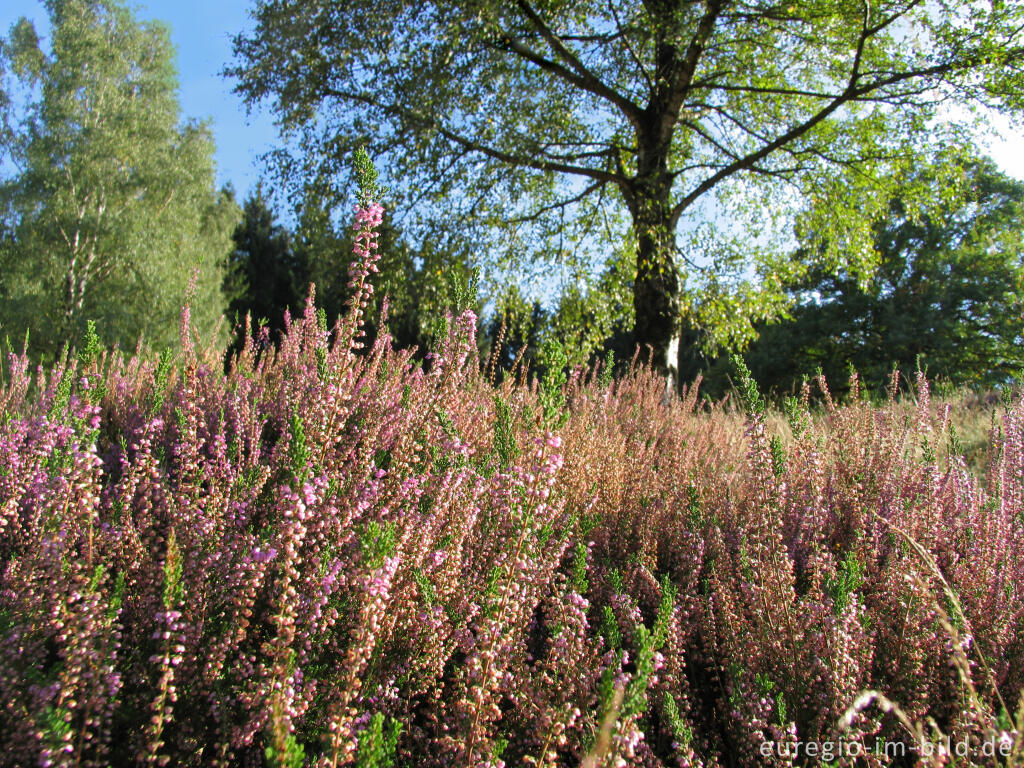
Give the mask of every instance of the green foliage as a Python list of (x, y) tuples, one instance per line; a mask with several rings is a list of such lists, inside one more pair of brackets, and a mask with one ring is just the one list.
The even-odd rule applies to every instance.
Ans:
[(786, 701), (784, 693), (780, 690), (775, 696), (776, 714), (776, 723), (781, 728), (786, 726), (788, 715)]
[(293, 734), (287, 734), (284, 739), (284, 746), (282, 751), (277, 750), (272, 744), (265, 747), (265, 756), (269, 765), (278, 768), (302, 768), (305, 764), (305, 748), (298, 742)]
[(291, 473), (297, 488), (305, 483), (310, 471), (309, 461), (311, 453), (306, 440), (303, 422), (296, 409), (291, 418), (290, 430), (289, 454), (291, 466)]
[(692, 482), (687, 485), (686, 491), (687, 495), (687, 501), (686, 512), (688, 520), (692, 529), (696, 530), (702, 525), (703, 521), (702, 507), (699, 492), (696, 486)]
[(353, 166), (358, 190), (358, 201), (361, 206), (367, 208), (373, 204), (379, 203), (385, 192), (377, 183), (378, 173), (365, 147), (359, 147), (354, 154)]
[(79, 361), (82, 367), (81, 371), (89, 383), (89, 388), (86, 395), (89, 402), (95, 405), (101, 402), (105, 394), (105, 378), (94, 367), (98, 364), (103, 351), (103, 347), (96, 330), (95, 321), (89, 320), (87, 324), (84, 347), (79, 354)]
[(614, 350), (609, 350), (606, 355), (601, 368), (599, 382), (603, 390), (608, 389), (613, 381), (615, 361), (615, 355)]
[(167, 538), (165, 559), (163, 569), (164, 582), (163, 597), (163, 606), (166, 611), (170, 611), (180, 604), (183, 593), (183, 584), (182, 580), (183, 570), (182, 557), (177, 542), (175, 531), (172, 526)]
[(678, 591), (667, 575), (661, 580), (661, 597), (653, 628), (649, 629), (641, 623), (636, 627), (634, 640), (636, 645), (635, 666), (635, 673), (624, 694), (622, 708), (622, 716), (636, 715), (645, 711), (647, 706), (646, 693), (655, 670), (655, 653), (665, 645)]
[(801, 401), (794, 397), (786, 397), (783, 402), (783, 411), (787, 418), (790, 428), (795, 439), (799, 440), (810, 428), (810, 416), (807, 409)]
[(449, 306), (453, 315), (457, 316), (470, 309), (475, 309), (479, 301), (479, 274), (477, 270), (471, 270), (467, 273), (456, 271), (449, 272), (444, 275), (444, 279)]
[(87, 324), (84, 347), (79, 354), (79, 358), (83, 366), (88, 366), (97, 360), (102, 352), (102, 345), (97, 334), (95, 321), (89, 320)]
[(421, 568), (417, 568), (413, 574), (420, 595), (426, 606), (431, 607), (437, 603), (437, 594), (435, 589), (429, 579)]
[(611, 607), (606, 605), (602, 610), (599, 633), (605, 640), (607, 647), (612, 650), (619, 650), (622, 646), (622, 635), (616, 618), (614, 612)]
[(162, 408), (166, 397), (167, 389), (173, 365), (170, 351), (165, 349), (159, 355), (154, 375), (152, 402), (150, 409), (150, 415), (156, 415)]
[(784, 692), (781, 690), (776, 691), (776, 683), (765, 673), (757, 672), (755, 675), (755, 682), (762, 697), (774, 699), (776, 715), (776, 724), (781, 728), (785, 728), (787, 721), (787, 706)]
[(954, 424), (950, 424), (948, 429), (947, 448), (947, 453), (949, 457), (963, 457), (965, 452), (965, 447), (960, 435)]
[[(739, 12), (722, 3), (572, 2), (383, 3), (359, 0), (345, 4), (343, 24), (332, 0), (258, 0), (253, 27), (235, 39), (237, 89), (250, 105), (265, 103), (275, 112), (294, 149), (278, 155), (281, 178), (301, 177), (329, 190), (353, 150), (367, 145), (399, 181), (393, 194), (412, 231), (442, 232), (452, 252), (471, 254), (495, 287), (557, 277), (566, 300), (558, 327), (572, 329), (571, 348), (585, 350), (608, 329), (590, 325), (591, 291), (572, 282), (620, 261), (616, 283), (629, 297), (635, 343), (653, 345), (656, 361), (675, 365), (665, 357), (684, 317), (708, 349), (743, 346), (755, 336), (754, 324), (783, 314), (791, 301), (783, 287), (814, 262), (867, 280), (876, 264), (869, 226), (895, 192), (901, 168), (913, 167), (925, 152), (969, 131), (967, 120), (943, 130), (947, 102), (983, 102), (1010, 113), (1024, 108), (1019, 31), (1024, 11), (1018, 3), (974, 7), (967, 24), (959, 6), (896, 2), (751, 5)], [(825, 246), (799, 259), (786, 243), (796, 225)], [(616, 314), (598, 311), (601, 323)]]
[(677, 744), (683, 749), (687, 748), (693, 741), (693, 733), (692, 729), (686, 721), (680, 715), (677, 703), (670, 693), (666, 693), (664, 699), (664, 712), (666, 720)]
[(574, 546), (573, 562), (570, 582), (570, 586), (572, 590), (581, 595), (585, 594), (589, 586), (589, 582), (587, 578), (587, 558), (588, 552), (587, 547), (581, 540)]
[(759, 693), (763, 696), (769, 696), (774, 691), (775, 685), (774, 681), (765, 673), (757, 672), (755, 674), (755, 682), (758, 688)]
[(19, 337), (31, 326), (33, 354), (53, 360), (65, 340), (76, 346), (85, 336), (87, 317), (96, 320), (105, 344), (133, 349), (140, 338), (157, 348), (177, 342), (179, 311), (193, 279), (192, 323), (207, 336), (223, 311), (219, 291), (229, 235), (239, 215), (231, 195), (214, 189), (213, 143), (207, 126), (192, 122), (180, 123), (173, 50), (167, 28), (155, 23), (139, 23), (119, 0), (63, 0), (46, 4), (51, 23), (47, 51), (29, 20), (19, 20), (2, 46), (0, 69), (12, 73), (25, 100), (0, 99), (0, 122), (8, 129), (0, 148), (5, 176), (0, 179), (0, 283), (0, 326)]
[(787, 456), (780, 437), (776, 435), (772, 435), (770, 441), (770, 445), (773, 475), (778, 478), (785, 474)]
[(825, 585), (826, 592), (832, 597), (834, 612), (839, 617), (849, 604), (851, 595), (864, 584), (865, 579), (863, 566), (853, 550), (849, 550), (839, 564), (835, 575), (828, 578)]
[(43, 712), (39, 731), (42, 742), (56, 753), (72, 738), (72, 715), (65, 707), (48, 705)]
[(360, 735), (356, 763), (357, 768), (390, 768), (394, 763), (396, 747), (402, 727), (400, 722), (378, 712), (372, 716), (366, 728)]
[(514, 418), (509, 404), (499, 395), (495, 393), (494, 402), (496, 418), (494, 430), (494, 450), (500, 469), (507, 469), (511, 467), (520, 453), (515, 434)]
[(360, 532), (360, 540), (364, 562), (369, 570), (379, 569), (384, 563), (385, 559), (394, 555), (397, 545), (395, 524), (391, 522), (381, 524), (374, 520), (370, 520)]
[(125, 593), (125, 573), (122, 571), (117, 574), (108, 604), (107, 613), (108, 620), (113, 624), (122, 606)]
[(49, 419), (54, 420), (62, 418), (66, 411), (69, 405), (73, 381), (73, 377), (70, 370), (65, 370), (62, 375), (55, 389), (53, 399), (48, 412)]
[(731, 357), (731, 361), (736, 372), (738, 380), (736, 385), (740, 400), (745, 410), (753, 417), (758, 418), (763, 417), (766, 410), (766, 402), (760, 391), (756, 382), (742, 357), (734, 353)]
[(493, 747), (491, 751), (491, 764), (502, 764), (501, 758), (508, 746), (509, 740), (503, 737), (499, 737), (494, 740)]
[(549, 339), (543, 343), (538, 360), (545, 370), (539, 384), (538, 399), (541, 406), (544, 424), (555, 429), (565, 423), (569, 415), (565, 407), (565, 398), (564, 387), (568, 380), (566, 369), (569, 363), (565, 348), (559, 339)]
[[(833, 390), (843, 390), (847, 368), (855, 368), (868, 388), (882, 392), (894, 366), (908, 372), (927, 364), (928, 375), (952, 386), (991, 387), (1005, 383), (1024, 362), (1024, 338), (1019, 320), (1024, 312), (1024, 183), (1003, 176), (988, 159), (960, 161), (956, 156), (938, 165), (923, 167), (907, 175), (902, 184), (904, 191), (891, 199), (885, 216), (874, 228), (871, 244), (879, 259), (878, 271), (865, 283), (848, 267), (832, 273), (816, 268), (787, 288), (797, 303), (790, 320), (762, 328), (761, 337), (745, 354), (754, 376), (766, 389), (783, 392), (797, 390), (802, 375), (820, 365)], [(922, 187), (943, 198), (940, 204), (922, 209), (911, 197)]]

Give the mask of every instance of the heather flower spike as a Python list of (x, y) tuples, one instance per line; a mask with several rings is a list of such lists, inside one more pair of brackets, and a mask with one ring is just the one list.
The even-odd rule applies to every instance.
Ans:
[(354, 171), (358, 185), (358, 204), (354, 207), (356, 236), (353, 248), (354, 257), (349, 267), (349, 287), (352, 292), (348, 305), (344, 338), (346, 348), (350, 354), (363, 347), (360, 337), (366, 309), (375, 290), (370, 277), (378, 271), (379, 252), (378, 231), (383, 221), (384, 208), (378, 200), (384, 191), (376, 184), (377, 172), (364, 148), (359, 148), (354, 155)]

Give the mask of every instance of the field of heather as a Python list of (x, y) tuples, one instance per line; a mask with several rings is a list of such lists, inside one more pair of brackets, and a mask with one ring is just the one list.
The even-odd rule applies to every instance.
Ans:
[(698, 391), (666, 400), (662, 380), (639, 365), (614, 380), (597, 366), (524, 384), (490, 382), (477, 358), (473, 313), (450, 318), (447, 339), (423, 366), (380, 336), (368, 350), (361, 341), (362, 313), (373, 269), (372, 229), (380, 216), (363, 210), (362, 260), (352, 272), (357, 300), (334, 329), (327, 329), (311, 303), (275, 349), (250, 342), (225, 375), (220, 351), (198, 349), (185, 312), (178, 354), (131, 359), (90, 348), (49, 370), (31, 371), (26, 357), (12, 357), (0, 393), (0, 757), (1, 765), (388, 766), (689, 766), (950, 764), (1019, 764), (1024, 645), (1024, 399), (996, 405), (981, 475), (968, 469), (946, 405), (933, 404), (923, 376), (912, 395), (878, 406), (856, 395), (837, 405), (819, 381), (820, 407), (791, 400), (786, 421), (768, 411), (750, 382), (741, 388), (744, 410), (698, 405)]

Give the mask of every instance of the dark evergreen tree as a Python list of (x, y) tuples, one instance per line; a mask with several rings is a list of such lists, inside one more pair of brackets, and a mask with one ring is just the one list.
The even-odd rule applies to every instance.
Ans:
[[(271, 340), (276, 340), (284, 326), (285, 311), (295, 314), (302, 311), (310, 278), (308, 267), (303, 257), (293, 248), (291, 236), (287, 229), (275, 222), (275, 216), (262, 192), (261, 187), (245, 202), (243, 219), (233, 234), (235, 248), (230, 256), (224, 290), (229, 303), (229, 315), (237, 318), (240, 334), (246, 314), (250, 316), (253, 330), (263, 323), (270, 329)], [(240, 344), (240, 336), (235, 343)]]

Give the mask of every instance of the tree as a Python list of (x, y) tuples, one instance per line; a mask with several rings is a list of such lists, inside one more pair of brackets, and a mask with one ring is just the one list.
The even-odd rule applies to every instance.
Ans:
[[(920, 362), (929, 375), (958, 385), (991, 386), (1005, 383), (1024, 368), (1024, 184), (1001, 174), (990, 160), (981, 159), (962, 165), (962, 192), (931, 213), (915, 219), (901, 197), (891, 199), (886, 218), (875, 227), (874, 243), (881, 256), (879, 268), (865, 287), (848, 270), (832, 274), (818, 268), (789, 289), (797, 303), (790, 320), (765, 327), (746, 355), (748, 365), (763, 387), (780, 391), (796, 390), (802, 377), (820, 368), (837, 388), (842, 388), (852, 366), (867, 384), (881, 389), (893, 367), (912, 372)], [(906, 185), (946, 185), (942, 173), (931, 167), (916, 171)]]
[(4, 95), (4, 161), (14, 172), (0, 182), (0, 209), (7, 226), (0, 244), (0, 263), (6, 295), (0, 320), (6, 332), (19, 335), (31, 326), (34, 351), (53, 356), (65, 342), (76, 343), (89, 320), (95, 320), (103, 340), (131, 348), (142, 338), (154, 345), (170, 344), (177, 335), (177, 317), (188, 292), (192, 293), (192, 319), (198, 329), (209, 332), (222, 313), (221, 287), (223, 266), (239, 211), (231, 196), (214, 188), (213, 141), (205, 125), (190, 122), (180, 125), (172, 47), (167, 29), (159, 24), (139, 23), (117, 0), (52, 0), (46, 3), (50, 28), (50, 51), (44, 51), (32, 22), (21, 18), (4, 42), (0, 69), (10, 69), (28, 106), (17, 111), (19, 99)]
[(260, 186), (256, 192), (247, 199), (243, 208), (243, 217), (233, 233), (234, 249), (228, 260), (228, 269), (224, 284), (224, 291), (228, 300), (228, 314), (240, 320), (249, 314), (254, 324), (265, 322), (271, 333), (271, 338), (276, 342), (283, 328), (284, 313), (288, 311), (294, 316), (301, 313), (308, 290), (309, 270), (305, 259), (295, 253), (290, 233), (276, 221)]
[[(951, 99), (1014, 111), (1022, 107), (1022, 3), (962, 4), (905, 0), (736, 3), (723, 1), (571, 2), (564, 0), (454, 3), (395, 0), (258, 0), (254, 28), (235, 40), (237, 90), (251, 106), (268, 100), (301, 155), (287, 169), (331, 179), (350, 150), (364, 141), (401, 182), (397, 191), (427, 231), (464, 232), (479, 248), (482, 228), (500, 227), (510, 252), (524, 252), (523, 228), (531, 225), (543, 257), (562, 261), (573, 249), (624, 235), (604, 223), (609, 212), (626, 209), (635, 245), (633, 292), (636, 343), (652, 346), (656, 363), (672, 370), (683, 319), (702, 331), (708, 344), (738, 345), (752, 336), (752, 321), (778, 314), (786, 308), (779, 281), (804, 267), (786, 259), (792, 213), (808, 205), (820, 218), (815, 229), (833, 234), (822, 263), (871, 271), (870, 224), (892, 194), (892, 170), (964, 127), (936, 128), (937, 110)], [(720, 225), (742, 212), (781, 235), (777, 243)]]

